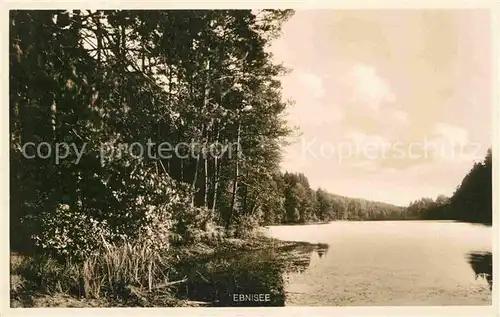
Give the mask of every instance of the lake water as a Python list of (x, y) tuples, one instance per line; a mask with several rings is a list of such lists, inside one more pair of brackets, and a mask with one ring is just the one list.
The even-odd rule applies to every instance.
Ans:
[(285, 273), (287, 298), (286, 305), (298, 306), (395, 305), (491, 305), (491, 289), (486, 277), (480, 273), (490, 270), (493, 231), (491, 227), (463, 223), (428, 221), (376, 221), (374, 222), (334, 222), (322, 225), (271, 226), (266, 228), (267, 235), (281, 240), (323, 243), (328, 245), (312, 253), (309, 265), (303, 272)]

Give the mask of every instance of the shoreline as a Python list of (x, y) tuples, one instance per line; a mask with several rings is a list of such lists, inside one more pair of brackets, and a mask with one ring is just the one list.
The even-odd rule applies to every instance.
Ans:
[[(105, 295), (99, 298), (87, 298), (63, 291), (54, 290), (48, 291), (35, 286), (36, 281), (29, 279), (37, 274), (28, 270), (32, 267), (23, 268), (23, 263), (28, 263), (32, 258), (22, 254), (11, 253), (11, 307), (196, 307), (207, 306), (212, 307), (223, 306), (230, 307), (241, 306), (245, 307), (256, 306), (285, 306), (284, 275), (290, 271), (297, 271), (309, 265), (310, 255), (316, 249), (325, 247), (325, 244), (299, 241), (284, 241), (264, 236), (261, 232), (251, 239), (227, 239), (218, 244), (210, 246), (201, 244), (177, 251), (185, 255), (186, 260), (180, 262), (176, 265), (186, 271), (187, 279), (170, 282), (169, 291), (159, 289), (152, 292), (130, 285), (127, 296), (115, 294)], [(239, 279), (247, 288), (235, 288), (241, 294), (250, 294), (264, 292), (267, 286), (278, 291), (273, 293), (273, 301), (264, 303), (255, 302), (231, 303), (231, 297), (235, 287), (231, 283), (225, 284), (221, 281), (228, 281), (233, 278)], [(213, 268), (220, 264), (220, 258), (232, 262), (229, 267)], [(257, 280), (262, 280), (266, 284), (271, 281), (260, 290), (260, 285), (252, 284)], [(212, 293), (219, 294), (219, 299), (210, 300), (206, 299)], [(180, 290), (184, 287), (189, 290), (184, 293)], [(245, 274), (254, 274), (248, 279)]]
[[(326, 252), (330, 246), (326, 243), (284, 240), (266, 236), (262, 230), (257, 230), (254, 236), (247, 238), (227, 238), (217, 243), (207, 244), (202, 243), (184, 248), (180, 248), (174, 252), (174, 256), (181, 256), (175, 267), (181, 270), (168, 281), (168, 287), (151, 292), (131, 285), (127, 294), (114, 294), (104, 295), (100, 298), (86, 298), (55, 289), (48, 292), (36, 287), (36, 281), (30, 280), (30, 274), (37, 273), (21, 268), (20, 259), (25, 256), (11, 253), (11, 307), (212, 307), (288, 306), (290, 292), (286, 291), (287, 273), (302, 272), (309, 267), (312, 252)], [(231, 298), (236, 294), (269, 294), (273, 301), (265, 302), (234, 302)], [(476, 256), (473, 263), (479, 263), (481, 259)], [(423, 220), (419, 222), (436, 222), (433, 220)], [(274, 290), (272, 294), (267, 290)]]

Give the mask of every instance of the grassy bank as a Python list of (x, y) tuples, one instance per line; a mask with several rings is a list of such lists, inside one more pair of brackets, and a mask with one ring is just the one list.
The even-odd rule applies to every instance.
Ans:
[[(68, 259), (57, 259), (41, 255), (11, 254), (11, 307), (147, 307), (188, 306), (284, 306), (286, 299), (283, 276), (284, 272), (307, 266), (310, 253), (316, 246), (305, 243), (279, 241), (258, 236), (252, 239), (225, 239), (213, 245), (201, 244), (186, 248), (179, 248), (153, 254), (134, 246), (110, 246), (97, 257), (79, 261)], [(238, 300), (238, 295), (250, 295), (252, 294), (264, 294), (264, 301)]]

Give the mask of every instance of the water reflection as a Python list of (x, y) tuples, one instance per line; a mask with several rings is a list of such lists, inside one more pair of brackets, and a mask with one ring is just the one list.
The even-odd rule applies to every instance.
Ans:
[(323, 244), (319, 243), (316, 249), (317, 255), (318, 253), (319, 258), (322, 258), (325, 254), (326, 256), (329, 247), (328, 244)]
[[(268, 233), (271, 238), (279, 239), (290, 246), (288, 258), (298, 254), (292, 241), (301, 241), (300, 267), (289, 270), (283, 275), (286, 280), (285, 289), (287, 294), (286, 305), (315, 306), (389, 305), (393, 306), (410, 305), (490, 305), (492, 295), (491, 254), (492, 228), (459, 223), (427, 222), (337, 222), (320, 226), (281, 226), (271, 228)], [(314, 247), (306, 246), (306, 242), (313, 243)], [(319, 241), (329, 245), (318, 245)]]
[(467, 254), (467, 258), (468, 262), (471, 266), (475, 273), (476, 279), (480, 278), (484, 278), (488, 283), (490, 290), (492, 290), (492, 279), (493, 281), (492, 272), (492, 252), (471, 252)]
[(291, 252), (291, 265), (288, 270), (288, 272), (303, 273), (310, 267), (315, 254), (317, 254), (319, 259), (323, 258), (327, 253), (329, 248), (329, 244), (320, 243), (316, 244), (304, 243), (300, 243), (293, 246), (293, 250), (289, 249), (285, 251)]

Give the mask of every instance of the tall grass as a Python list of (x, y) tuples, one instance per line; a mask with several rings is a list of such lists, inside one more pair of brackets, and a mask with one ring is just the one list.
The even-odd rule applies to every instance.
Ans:
[(110, 297), (126, 299), (133, 295), (138, 296), (146, 295), (154, 290), (168, 284), (170, 262), (168, 254), (156, 250), (146, 243), (141, 242), (133, 243), (121, 242), (123, 243), (106, 243), (100, 252), (81, 261), (69, 258), (59, 261), (47, 255), (26, 257), (22, 261), (17, 257), (12, 257), (16, 264), (11, 269), (16, 281), (20, 277), (30, 283), (29, 288), (47, 294), (64, 293), (80, 297), (93, 298)]
[(152, 291), (154, 287), (161, 283), (166, 283), (168, 279), (167, 269), (169, 262), (166, 253), (161, 253), (146, 243), (140, 241), (133, 244), (126, 242), (115, 244), (105, 243), (102, 253), (97, 256), (92, 257), (84, 261), (83, 278), (90, 291), (93, 296), (97, 295), (95, 290), (104, 290), (108, 292), (116, 294), (122, 292), (128, 287), (132, 286), (143, 290)]
[[(176, 306), (183, 305), (187, 299), (210, 302), (220, 306), (258, 305), (283, 306), (285, 298), (282, 273), (285, 268), (283, 258), (268, 241), (256, 241), (248, 247), (243, 239), (241, 245), (230, 240), (215, 247), (190, 246), (178, 249), (156, 249), (145, 241), (139, 240), (134, 243), (123, 241), (116, 243), (104, 243), (98, 254), (79, 260), (68, 258), (61, 261), (47, 255), (27, 257), (22, 259), (12, 257), (12, 261), (17, 263), (11, 269), (12, 282), (11, 291), (12, 295), (21, 297), (22, 290), (53, 295), (61, 293), (82, 298), (101, 300), (111, 303), (115, 306)], [(270, 294), (272, 302), (264, 303), (239, 303), (233, 301), (233, 294), (257, 294)]]

